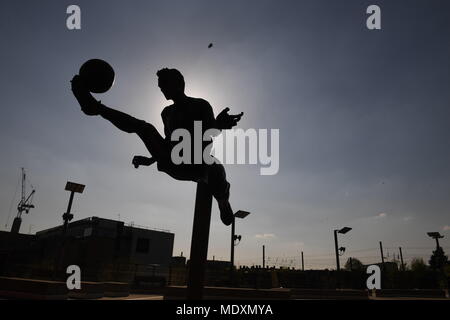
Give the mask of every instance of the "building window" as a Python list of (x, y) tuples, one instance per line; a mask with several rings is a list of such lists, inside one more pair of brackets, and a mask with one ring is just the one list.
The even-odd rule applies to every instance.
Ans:
[(148, 253), (149, 251), (149, 239), (145, 238), (138, 238), (137, 241), (136, 248), (136, 252), (139, 253)]
[(84, 237), (88, 237), (92, 235), (92, 227), (91, 227), (84, 229), (84, 233), (83, 235)]

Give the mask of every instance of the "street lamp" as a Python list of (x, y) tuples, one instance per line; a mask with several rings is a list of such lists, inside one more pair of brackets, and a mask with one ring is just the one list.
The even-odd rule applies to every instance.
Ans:
[(234, 248), (236, 244), (235, 243), (236, 240), (241, 241), (242, 237), (241, 235), (235, 235), (235, 218), (239, 218), (242, 219), (249, 215), (250, 213), (251, 212), (240, 210), (239, 209), (233, 216), (231, 232), (231, 270), (231, 282), (233, 281), (233, 277), (234, 259)]
[(428, 232), (427, 235), (432, 238), (436, 240), (436, 245), (438, 250), (440, 248), (439, 241), (440, 238), (444, 238), (445, 237), (438, 232)]
[(71, 191), (67, 210), (62, 216), (64, 222), (63, 227), (63, 239), (59, 244), (59, 248), (57, 252), (57, 256), (54, 262), (54, 273), (53, 275), (54, 279), (59, 279), (65, 276), (65, 271), (62, 270), (63, 258), (63, 252), (65, 248), (66, 244), (65, 240), (69, 222), (73, 219), (73, 214), (71, 214), (71, 209), (74, 197), (74, 193), (83, 193), (84, 189), (85, 189), (85, 185), (75, 183), (67, 181), (65, 188), (66, 191)]
[(66, 234), (69, 221), (73, 220), (73, 214), (71, 214), (71, 209), (74, 196), (74, 193), (83, 193), (85, 186), (85, 185), (75, 183), (67, 181), (65, 188), (66, 191), (70, 191), (71, 192), (68, 205), (67, 212), (63, 214), (64, 225), (63, 230), (64, 235)]
[(338, 271), (340, 271), (340, 266), (339, 257), (341, 254), (338, 253), (341, 252), (342, 252), (342, 254), (345, 252), (345, 248), (343, 247), (339, 248), (338, 245), (338, 240), (337, 235), (338, 233), (343, 234), (345, 234), (351, 230), (353, 228), (347, 227), (343, 227), (345, 228), (334, 230), (335, 249), (336, 258), (337, 270)]

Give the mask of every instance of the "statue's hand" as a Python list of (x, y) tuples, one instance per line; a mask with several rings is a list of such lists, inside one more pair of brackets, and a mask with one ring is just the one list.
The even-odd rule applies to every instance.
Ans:
[(155, 162), (156, 162), (156, 159), (142, 156), (134, 156), (132, 163), (136, 169), (141, 165), (145, 166), (149, 166)]
[(89, 91), (85, 86), (80, 76), (76, 74), (71, 81), (71, 88), (74, 95), (78, 101), (80, 105), (83, 112), (87, 115), (93, 116), (99, 114), (99, 108), (98, 106), (99, 102), (93, 97)]
[(70, 82), (71, 82), (71, 88), (74, 95), (80, 95), (88, 91), (85, 86), (80, 76), (79, 75), (75, 75)]
[(218, 129), (230, 129), (238, 124), (236, 123), (239, 122), (244, 113), (242, 111), (241, 113), (236, 115), (232, 115), (228, 114), (229, 108), (225, 108), (222, 112), (220, 112), (216, 119), (216, 125)]

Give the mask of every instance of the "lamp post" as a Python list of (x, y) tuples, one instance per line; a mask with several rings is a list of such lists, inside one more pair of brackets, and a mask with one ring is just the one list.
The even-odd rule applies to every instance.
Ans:
[(399, 248), (401, 263), (401, 267), (402, 271), (405, 271), (405, 267), (403, 259), (402, 249), (400, 246)]
[(234, 253), (235, 241), (238, 240), (240, 241), (242, 237), (241, 235), (235, 235), (235, 219), (238, 218), (242, 219), (249, 215), (250, 213), (251, 212), (240, 210), (234, 214), (231, 229), (231, 252), (230, 263), (231, 261), (230, 270), (230, 277), (231, 283), (233, 283), (234, 267)]
[(53, 279), (56, 280), (61, 280), (65, 275), (65, 271), (62, 267), (63, 263), (63, 252), (65, 248), (66, 242), (66, 235), (68, 227), (69, 222), (73, 219), (73, 214), (71, 214), (71, 210), (74, 196), (74, 193), (83, 193), (84, 189), (85, 189), (85, 185), (75, 183), (67, 181), (65, 188), (66, 191), (71, 191), (67, 210), (62, 216), (64, 221), (62, 235), (62, 240), (58, 245), (59, 247), (56, 254), (54, 262), (54, 266)]
[(347, 227), (343, 227), (345, 228), (334, 230), (335, 249), (336, 259), (337, 270), (339, 273), (340, 269), (339, 252), (340, 251), (344, 252), (345, 250), (345, 248), (341, 247), (342, 248), (338, 248), (338, 239), (337, 235), (338, 233), (343, 234), (345, 234), (351, 230), (353, 228)]
[(304, 258), (303, 251), (301, 251), (301, 266), (303, 272), (304, 270)]
[(338, 239), (337, 235), (338, 233), (345, 234), (353, 228), (347, 227), (343, 227), (345, 228), (334, 230), (335, 250), (336, 257), (337, 273), (337, 288), (339, 288), (341, 287), (340, 282), (340, 269), (339, 252), (340, 250), (343, 254), (345, 252), (345, 248), (343, 247), (338, 248)]
[(436, 240), (436, 249), (439, 249), (440, 248), (439, 241), (440, 238), (444, 238), (445, 237), (438, 232), (428, 232), (427, 235), (432, 238)]
[(66, 191), (70, 191), (71, 192), (68, 205), (67, 212), (63, 214), (64, 225), (63, 228), (63, 234), (65, 235), (67, 231), (69, 220), (70, 222), (73, 218), (73, 214), (71, 214), (71, 209), (73, 201), (74, 195), (74, 193), (83, 193), (85, 186), (85, 185), (75, 183), (67, 181), (65, 188)]

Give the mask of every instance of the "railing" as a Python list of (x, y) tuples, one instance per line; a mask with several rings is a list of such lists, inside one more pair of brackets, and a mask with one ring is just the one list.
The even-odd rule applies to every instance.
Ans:
[(170, 230), (165, 229), (153, 228), (152, 228), (145, 226), (135, 224), (132, 222), (128, 222), (130, 223), (124, 223), (125, 226), (137, 228), (149, 230), (154, 231), (170, 233)]

